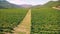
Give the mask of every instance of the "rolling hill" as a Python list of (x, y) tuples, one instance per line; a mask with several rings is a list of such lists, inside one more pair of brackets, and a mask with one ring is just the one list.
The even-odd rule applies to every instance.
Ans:
[(60, 4), (58, 1), (51, 1), (49, 2), (43, 6), (47, 7), (51, 7), (56, 6)]
[(0, 0), (0, 8), (18, 8), (20, 6), (13, 4), (12, 4), (5, 0)]
[(7, 2), (9, 1), (4, 0), (0, 0), (0, 8), (28, 8), (32, 6), (32, 5), (25, 4), (19, 5), (14, 4)]
[(47, 7), (51, 7), (58, 6), (60, 3), (57, 1), (51, 1), (43, 5), (38, 5), (31, 8), (38, 8)]

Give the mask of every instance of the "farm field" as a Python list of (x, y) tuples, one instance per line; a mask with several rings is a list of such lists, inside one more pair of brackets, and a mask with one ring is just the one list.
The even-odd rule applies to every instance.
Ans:
[(10, 0), (0, 0), (0, 34), (60, 34), (60, 0), (32, 0), (34, 1), (28, 0), (14, 0), (16, 1)]
[(60, 10), (54, 9), (50, 7), (44, 7), (40, 8), (32, 8), (31, 12), (32, 10), (31, 14), (32, 12), (31, 16), (32, 14), (31, 20), (32, 18), (31, 22), (31, 26), (32, 24), (31, 29), (31, 34), (60, 34)]
[(10, 9), (0, 9), (0, 34), (3, 34), (5, 32), (11, 32), (11, 34), (14, 27), (15, 27), (22, 21), (26, 14), (28, 10), (29, 9), (19, 8), (14, 8)]

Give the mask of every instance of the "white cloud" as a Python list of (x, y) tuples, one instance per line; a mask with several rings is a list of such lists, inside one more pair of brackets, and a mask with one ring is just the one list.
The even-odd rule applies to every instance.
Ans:
[(7, 0), (8, 2), (19, 5), (24, 4), (30, 4), (34, 5), (43, 4), (47, 3), (49, 1), (58, 1), (56, 0)]

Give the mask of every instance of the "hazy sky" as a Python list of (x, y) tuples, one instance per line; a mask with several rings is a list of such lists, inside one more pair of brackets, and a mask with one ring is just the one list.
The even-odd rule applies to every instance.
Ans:
[[(13, 3), (19, 5), (24, 4), (28, 4), (35, 5), (44, 4), (52, 0), (8, 0), (7, 0), (8, 2)], [(55, 0), (53, 0), (53, 1), (57, 1)]]

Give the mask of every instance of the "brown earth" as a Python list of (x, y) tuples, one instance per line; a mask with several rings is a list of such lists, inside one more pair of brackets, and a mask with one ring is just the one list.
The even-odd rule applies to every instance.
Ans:
[(30, 34), (31, 26), (31, 10), (30, 8), (22, 22), (15, 28), (14, 29), (14, 33), (12, 34)]
[(60, 8), (56, 7), (51, 7), (54, 9), (60, 10)]

